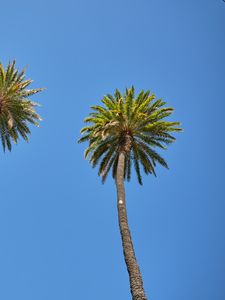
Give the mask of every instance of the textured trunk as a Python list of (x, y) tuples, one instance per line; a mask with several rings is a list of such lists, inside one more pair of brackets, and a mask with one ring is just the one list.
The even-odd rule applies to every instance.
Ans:
[(118, 203), (117, 201), (118, 213), (119, 225), (122, 241), (124, 257), (129, 275), (131, 293), (132, 295), (132, 300), (147, 300), (147, 298), (144, 291), (142, 278), (139, 267), (137, 263), (133, 246), (127, 218), (125, 198), (124, 179), (124, 171), (125, 157), (125, 153), (122, 151), (119, 155), (118, 165), (117, 170), (116, 179), (117, 195)]

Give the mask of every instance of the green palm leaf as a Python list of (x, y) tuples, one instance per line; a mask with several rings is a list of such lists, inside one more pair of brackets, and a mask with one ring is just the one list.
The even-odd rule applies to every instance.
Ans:
[(30, 134), (30, 131), (28, 127), (28, 122), (36, 126), (39, 126), (39, 122), (42, 118), (35, 112), (35, 108), (39, 104), (34, 102), (27, 98), (43, 90), (42, 88), (36, 89), (26, 89), (33, 81), (29, 79), (24, 81), (25, 75), (25, 69), (20, 72), (15, 67), (16, 62), (14, 61), (8, 64), (5, 70), (0, 62), (0, 134), (3, 148), (4, 152), (7, 148), (10, 152), (12, 147), (12, 142), (17, 143), (19, 137), (21, 137), (28, 142), (28, 134)]
[(92, 110), (86, 120), (90, 125), (81, 129), (81, 133), (85, 135), (79, 139), (79, 142), (89, 141), (89, 145), (85, 152), (85, 157), (90, 156), (90, 161), (93, 167), (99, 166), (99, 174), (104, 182), (111, 168), (112, 170), (112, 175), (115, 179), (119, 153), (124, 152), (126, 156), (124, 166), (124, 178), (130, 181), (131, 171), (131, 166), (132, 160), (134, 169), (136, 172), (139, 184), (142, 184), (141, 165), (146, 174), (152, 174), (156, 175), (155, 168), (158, 163), (162, 166), (168, 168), (167, 163), (155, 149), (158, 148), (165, 150), (167, 146), (175, 141), (175, 137), (170, 134), (173, 132), (177, 132), (181, 131), (180, 122), (173, 122), (163, 120), (173, 113), (174, 109), (170, 107), (163, 107), (166, 103), (161, 99), (155, 99), (155, 95), (148, 91), (141, 91), (135, 98), (135, 90), (133, 86), (122, 94), (117, 88), (113, 96), (109, 94), (103, 97), (102, 102), (103, 106), (96, 105), (91, 107)]

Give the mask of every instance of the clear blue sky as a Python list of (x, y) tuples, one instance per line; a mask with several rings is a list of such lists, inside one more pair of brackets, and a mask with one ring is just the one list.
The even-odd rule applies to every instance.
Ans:
[(123, 90), (133, 84), (137, 90), (149, 89), (176, 109), (173, 118), (182, 122), (185, 132), (177, 135), (177, 141), (163, 154), (170, 166), (170, 171), (157, 167), (158, 178), (144, 177), (144, 187), (139, 187), (135, 177), (126, 185), (129, 219), (137, 256), (143, 275), (147, 295), (153, 300), (225, 300), (225, 231), (225, 195), (224, 188), (225, 166), (224, 153), (225, 141), (224, 128), (225, 92), (225, 4), (222, 0), (176, 1), (141, 0), (137, 1), (108, 0), (20, 1), (0, 1), (0, 59), (4, 65), (15, 57), (20, 68), (28, 65), (27, 76), (34, 79), (33, 87), (47, 87), (46, 91), (32, 98), (43, 105), (39, 110), (44, 119), (40, 128), (33, 128), (29, 145), (22, 141), (10, 153), (0, 154), (0, 300), (101, 300), (130, 300), (128, 277), (123, 259), (117, 219), (115, 186), (111, 178), (104, 186), (97, 176), (97, 170), (91, 168), (83, 158), (84, 145), (78, 145), (79, 131), (91, 105), (98, 104), (104, 94), (113, 92), (116, 87)]

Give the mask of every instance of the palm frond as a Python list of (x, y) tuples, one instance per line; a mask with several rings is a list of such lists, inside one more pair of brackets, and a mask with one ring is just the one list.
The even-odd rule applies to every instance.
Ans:
[(139, 158), (139, 156), (137, 151), (133, 145), (133, 154), (134, 166), (137, 176), (139, 184), (142, 185), (143, 183), (142, 184), (142, 179), (140, 171)]
[(124, 170), (124, 179), (130, 181), (132, 164), (136, 172), (139, 184), (142, 184), (142, 180), (140, 166), (142, 166), (145, 173), (156, 175), (155, 170), (156, 165), (159, 164), (167, 168), (169, 167), (163, 157), (153, 149), (159, 148), (163, 150), (167, 149), (167, 146), (175, 141), (175, 137), (170, 133), (182, 131), (179, 122), (164, 121), (165, 119), (173, 113), (173, 108), (169, 107), (163, 107), (166, 103), (161, 99), (155, 99), (155, 95), (148, 91), (142, 90), (135, 98), (135, 90), (132, 86), (122, 94), (117, 88), (114, 95), (108, 94), (101, 101), (102, 105), (95, 105), (91, 107), (92, 110), (89, 115), (84, 121), (91, 125), (84, 127), (81, 131), (82, 136), (78, 141), (79, 143), (88, 141), (89, 145), (85, 152), (85, 157), (90, 156), (90, 162), (94, 168), (99, 164), (99, 174), (104, 182), (111, 168), (113, 178), (116, 178), (119, 154), (123, 151), (125, 155)]
[(24, 80), (25, 78), (25, 69), (20, 72), (15, 67), (16, 63), (15, 59), (13, 62), (8, 64), (5, 71), (1, 63), (0, 66), (0, 132), (3, 149), (5, 151), (7, 148), (11, 152), (12, 145), (11, 140), (16, 144), (21, 136), (24, 140), (28, 141), (28, 135), (30, 132), (27, 123), (30, 123), (36, 126), (39, 126), (39, 122), (41, 118), (36, 112), (34, 108), (38, 104), (27, 98), (44, 90), (40, 88), (38, 89), (26, 89), (32, 83), (31, 79)]

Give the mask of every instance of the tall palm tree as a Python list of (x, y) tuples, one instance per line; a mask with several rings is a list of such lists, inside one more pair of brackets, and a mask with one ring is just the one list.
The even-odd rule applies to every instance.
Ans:
[(5, 151), (6, 147), (10, 152), (12, 147), (12, 142), (17, 143), (20, 135), (24, 140), (28, 142), (28, 135), (30, 132), (27, 123), (31, 123), (39, 127), (38, 121), (41, 120), (40, 116), (36, 113), (35, 108), (38, 104), (30, 100), (29, 97), (43, 90), (42, 88), (36, 89), (26, 89), (33, 81), (30, 79), (25, 80), (25, 69), (20, 72), (15, 67), (16, 62), (14, 61), (8, 64), (5, 70), (0, 62), (0, 135), (2, 143), (3, 149)]
[(91, 106), (92, 111), (83, 122), (91, 124), (81, 129), (81, 133), (85, 135), (79, 139), (79, 142), (89, 141), (89, 145), (85, 152), (85, 158), (89, 158), (93, 167), (99, 164), (99, 174), (104, 182), (111, 168), (112, 170), (112, 175), (115, 180), (117, 191), (117, 202), (119, 225), (122, 242), (124, 256), (129, 276), (131, 293), (133, 300), (146, 300), (141, 273), (138, 265), (136, 259), (128, 223), (125, 198), (124, 180), (130, 180), (131, 175), (132, 163), (137, 175), (138, 181), (142, 186), (142, 180), (140, 166), (141, 165), (145, 174), (152, 174), (156, 176), (155, 169), (157, 163), (168, 169), (166, 161), (153, 149), (158, 147), (164, 149), (176, 139), (170, 133), (181, 130), (179, 122), (164, 121), (163, 119), (169, 116), (173, 112), (173, 108), (167, 107), (163, 107), (165, 103), (161, 99), (155, 100), (155, 95), (150, 93), (150, 91), (142, 91), (135, 97), (133, 86), (122, 95), (119, 90), (116, 90), (114, 96), (110, 95), (104, 96), (102, 100), (103, 106)]

